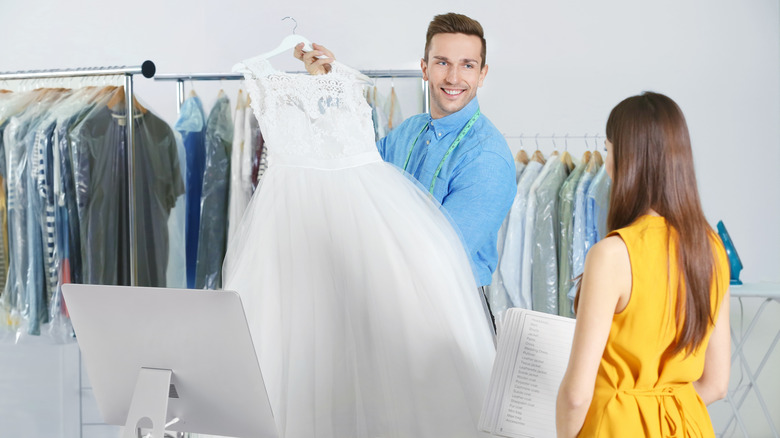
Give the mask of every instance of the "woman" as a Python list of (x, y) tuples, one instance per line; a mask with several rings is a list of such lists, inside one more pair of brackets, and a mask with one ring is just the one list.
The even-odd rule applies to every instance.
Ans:
[(557, 396), (556, 422), (558, 437), (714, 436), (706, 405), (726, 396), (730, 367), (728, 264), (723, 246), (703, 215), (698, 195), (688, 131), (683, 114), (674, 101), (661, 94), (648, 92), (624, 100), (611, 111), (606, 128), (607, 171), (613, 182), (608, 219), (609, 235), (589, 250), (576, 301), (577, 321), (569, 364)]

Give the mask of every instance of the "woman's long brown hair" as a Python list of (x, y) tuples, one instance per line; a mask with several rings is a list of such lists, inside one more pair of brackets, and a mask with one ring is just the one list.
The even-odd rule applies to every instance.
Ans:
[(714, 234), (703, 213), (698, 193), (688, 128), (682, 111), (673, 100), (662, 94), (646, 92), (641, 95), (625, 99), (613, 109), (607, 121), (606, 134), (612, 145), (613, 175), (607, 226), (610, 231), (626, 227), (651, 208), (664, 217), (671, 229), (670, 233), (675, 236), (680, 283), (678, 287), (676, 315), (678, 334), (677, 341), (665, 354), (674, 355), (682, 351), (693, 352), (703, 343), (710, 324), (714, 324), (710, 296), (715, 262), (711, 239)]

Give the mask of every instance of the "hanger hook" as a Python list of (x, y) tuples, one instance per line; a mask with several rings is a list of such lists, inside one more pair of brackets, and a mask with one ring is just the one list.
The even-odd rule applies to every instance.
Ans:
[(294, 35), (297, 28), (297, 22), (294, 18), (290, 16), (287, 16), (282, 19), (283, 22), (286, 19), (290, 19), (295, 23), (294, 27), (292, 31), (292, 35), (293, 33)]
[(565, 151), (568, 151), (568, 141), (569, 133), (566, 133), (564, 138), (565, 142)]
[(556, 135), (555, 137), (555, 133), (553, 133), (551, 137), (554, 150), (557, 150), (557, 145), (555, 141)]
[(538, 138), (540, 134), (538, 132), (535, 136), (536, 149), (539, 150)]

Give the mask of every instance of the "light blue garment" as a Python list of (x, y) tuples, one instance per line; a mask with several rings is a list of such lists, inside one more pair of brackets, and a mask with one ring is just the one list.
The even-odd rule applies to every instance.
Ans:
[(43, 110), (48, 107), (48, 101), (27, 108), (21, 113), (11, 117), (4, 132), (4, 146), (7, 157), (8, 173), (7, 185), (8, 197), (8, 220), (10, 263), (8, 280), (4, 294), (9, 299), (8, 303), (17, 314), (23, 317), (27, 335), (40, 335), (40, 326), (46, 315), (45, 288), (43, 266), (43, 244), (41, 238), (40, 211), (35, 182), (30, 174), (30, 163), (34, 146), (35, 133)]
[(505, 288), (513, 307), (519, 307), (530, 308), (530, 302), (525, 303), (521, 302), (521, 273), (523, 250), (523, 244), (527, 201), (530, 188), (543, 168), (542, 163), (535, 161), (530, 161), (526, 167), (517, 185), (517, 192), (509, 214), (507, 225), (507, 233), (503, 250), (500, 271)]
[(526, 163), (515, 161), (515, 167), (516, 171), (515, 178), (516, 183), (519, 182), (520, 176), (521, 178), (522, 173), (526, 166)]
[[(496, 244), (498, 231), (512, 204), (516, 191), (514, 160), (504, 138), (483, 113), (476, 121), (457, 147), (442, 164), (433, 191), (433, 197), (440, 202), (456, 225), (463, 239), (474, 268), (477, 284), (481, 286), (489, 284), (498, 259)], [(403, 169), (409, 155), (407, 171), (427, 189), (431, 184), (437, 169), (448, 150), (463, 128), (480, 107), (476, 98), (459, 111), (439, 119), (432, 119), (430, 114), (419, 114), (408, 119), (376, 144), (383, 159)], [(410, 155), (408, 154), (419, 134), (417, 142)]]
[(30, 121), (19, 115), (10, 118), (4, 131), (4, 145), (7, 167), (6, 179), (9, 244), (9, 269), (3, 299), (7, 306), (22, 313), (24, 306), (27, 302), (27, 293), (29, 258), (29, 253), (33, 247), (29, 240), (28, 231), (27, 202), (28, 180), (26, 176), (27, 168), (27, 151), (24, 145), (23, 139)]
[(586, 254), (590, 247), (603, 238), (606, 234), (606, 223), (611, 181), (606, 172), (606, 166), (602, 166), (594, 177), (588, 189), (586, 200)]
[[(586, 200), (587, 192), (595, 175), (599, 168), (595, 165), (589, 169), (590, 164), (586, 164), (586, 170), (584, 171), (575, 191), (574, 202), (574, 217), (572, 233), (572, 265), (571, 274), (572, 278), (576, 278), (583, 273), (584, 269), (585, 254), (587, 250), (586, 244)], [(574, 283), (568, 294), (569, 298), (573, 300), (576, 293), (576, 283)]]
[(185, 233), (186, 239), (186, 265), (187, 287), (191, 288), (195, 287), (195, 279), (198, 249), (198, 243), (200, 228), (200, 211), (204, 169), (205, 165), (205, 153), (206, 119), (201, 100), (195, 95), (185, 100), (181, 106), (179, 119), (175, 126), (175, 130), (181, 134), (186, 152), (186, 177), (185, 181), (186, 191), (185, 197), (186, 211)]
[[(498, 233), (497, 246), (497, 252), (498, 256), (497, 267), (493, 273), (491, 284), (486, 287), (486, 297), (492, 314), (498, 326), (502, 321), (504, 312), (510, 307), (511, 302), (509, 299), (501, 274), (501, 267), (504, 244), (506, 239), (509, 214), (507, 214)], [(518, 182), (527, 164), (521, 162), (515, 161), (516, 173), (516, 182)]]
[(537, 192), (548, 175), (560, 162), (558, 155), (553, 155), (547, 161), (539, 175), (531, 186), (529, 191), (526, 212), (523, 243), (523, 251), (521, 261), (521, 280), (520, 287), (521, 300), (525, 309), (533, 309), (532, 276), (534, 238), (536, 223)]

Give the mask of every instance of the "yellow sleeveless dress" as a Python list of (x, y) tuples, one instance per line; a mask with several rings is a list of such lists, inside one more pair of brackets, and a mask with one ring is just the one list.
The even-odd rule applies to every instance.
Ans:
[[(614, 316), (609, 336), (598, 371), (593, 399), (579, 437), (715, 437), (706, 407), (691, 384), (702, 376), (706, 350), (712, 327), (700, 347), (692, 354), (686, 357), (684, 352), (667, 359), (662, 358), (663, 353), (675, 340), (677, 331), (675, 322), (676, 286), (670, 289), (667, 285), (676, 285), (679, 277), (674, 241), (669, 241), (667, 223), (663, 217), (645, 215), (629, 226), (610, 233), (620, 235), (627, 247), (631, 263), (632, 279), (631, 297), (625, 309)], [(712, 242), (716, 253), (716, 279), (711, 294), (715, 317), (729, 283), (729, 269), (725, 251), (719, 239), (713, 234)]]

